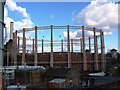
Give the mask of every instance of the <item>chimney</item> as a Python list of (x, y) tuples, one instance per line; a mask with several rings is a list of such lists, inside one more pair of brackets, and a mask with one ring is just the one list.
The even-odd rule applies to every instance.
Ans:
[(12, 22), (10, 22), (10, 39), (12, 40), (13, 39), (13, 35), (14, 23)]

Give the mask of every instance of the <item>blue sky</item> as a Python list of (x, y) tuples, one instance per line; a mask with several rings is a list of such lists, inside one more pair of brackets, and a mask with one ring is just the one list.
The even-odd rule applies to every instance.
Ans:
[[(103, 30), (106, 32), (105, 39), (106, 51), (109, 49), (115, 48), (118, 49), (118, 32), (116, 22), (113, 22), (113, 20), (106, 22), (103, 26), (100, 20), (97, 19), (107, 18), (105, 20), (110, 19), (105, 17), (104, 18), (104, 14), (96, 18), (97, 16), (96, 14), (93, 16), (91, 16), (94, 12), (95, 14), (99, 9), (97, 11), (97, 9), (94, 10), (94, 8), (92, 12), (92, 5), (96, 5), (96, 7), (97, 8), (99, 8), (104, 11), (104, 9), (102, 9), (100, 8), (98, 3), (96, 4), (96, 2), (90, 3), (92, 2), (53, 2), (45, 2), (47, 3), (41, 2), (11, 2), (16, 4), (16, 6), (14, 8), (9, 2), (6, 6), (6, 7), (8, 14), (6, 16), (8, 20), (6, 21), (10, 21), (10, 20), (16, 22), (15, 27), (17, 29), (24, 28), (22, 27), (27, 27), (27, 24), (24, 24), (25, 23), (27, 23), (23, 20), (29, 20), (28, 27), (37, 26), (47, 26), (51, 25), (51, 24), (60, 26), (61, 25), (68, 25), (75, 26), (79, 25), (80, 26), (84, 25), (89, 26), (93, 28), (95, 26), (102, 29), (106, 28), (107, 25), (110, 28), (107, 30)], [(65, 34), (66, 30), (54, 30), (54, 39), (61, 39), (65, 38)], [(50, 39), (50, 31), (39, 31), (40, 34), (38, 36), (39, 39), (42, 39), (44, 35), (45, 40), (46, 39)], [(108, 10), (108, 14), (110, 11), (110, 13), (115, 11), (116, 7), (117, 6), (113, 3), (109, 3), (105, 5), (109, 7), (109, 4), (110, 4), (112, 8), (113, 5), (113, 11), (106, 9), (105, 10)], [(88, 18), (88, 20), (92, 20), (90, 19), (91, 17), (94, 21), (91, 21), (92, 25), (90, 25), (86, 19)], [(71, 35), (74, 35), (77, 30), (71, 30)], [(89, 10), (89, 14), (88, 14), (86, 14), (87, 10)], [(97, 26), (96, 22), (99, 22), (99, 25)], [(112, 15), (109, 17), (112, 19), (113, 19)], [(111, 22), (113, 26), (107, 22)], [(34, 36), (30, 34), (29, 37), (30, 37)], [(103, 5), (102, 7), (105, 8)], [(21, 7), (22, 9), (18, 8)], [(89, 15), (90, 15), (90, 17), (89, 19)], [(78, 34), (79, 33), (75, 34), (78, 35)], [(17, 8), (19, 9), (14, 9)], [(82, 19), (80, 18), (83, 17)], [(81, 20), (80, 22), (78, 21)], [(21, 24), (21, 25), (18, 25), (19, 24)], [(90, 11), (91, 9), (91, 13)], [(106, 23), (106, 27), (105, 25)], [(112, 35), (111, 33), (112, 31)], [(106, 11), (105, 12), (107, 13)], [(98, 14), (99, 16), (99, 13)], [(9, 19), (8, 18), (9, 16)], [(96, 25), (93, 25), (94, 24)], [(62, 37), (59, 37), (60, 36)], [(96, 12), (95, 11), (96, 10)]]
[[(83, 2), (79, 3), (81, 2), (76, 3), (78, 2), (72, 3), (74, 2), (69, 3), (65, 2), (67, 3), (58, 2), (52, 3), (53, 2), (48, 3), (40, 2), (18, 2), (17, 4), (21, 6), (26, 8), (28, 13), (30, 14), (31, 19), (34, 23), (34, 24), (38, 26), (43, 25), (41, 26), (48, 25), (52, 25), (50, 24), (59, 25), (76, 25), (76, 24), (72, 22), (71, 17), (72, 17), (72, 13), (75, 11), (80, 11), (84, 8), (90, 3), (86, 2), (87, 3)], [(15, 19), (13, 20), (19, 20), (23, 18), (23, 17), (18, 15), (20, 14), (16, 12), (15, 13), (11, 13), (11, 11), (9, 15), (13, 18)], [(54, 19), (51, 18), (51, 16), (54, 16)]]

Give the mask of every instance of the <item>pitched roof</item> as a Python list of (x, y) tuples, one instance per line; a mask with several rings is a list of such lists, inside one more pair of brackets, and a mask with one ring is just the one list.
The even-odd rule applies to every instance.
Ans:
[(56, 78), (50, 81), (48, 82), (53, 83), (61, 83), (65, 82), (65, 79)]
[(113, 48), (114, 49), (109, 50), (112, 51), (117, 51), (117, 50)]
[(69, 68), (50, 68), (46, 71), (45, 76), (50, 77), (61, 78), (65, 78), (66, 74), (72, 69)]
[(90, 52), (90, 50), (86, 49), (85, 52)]

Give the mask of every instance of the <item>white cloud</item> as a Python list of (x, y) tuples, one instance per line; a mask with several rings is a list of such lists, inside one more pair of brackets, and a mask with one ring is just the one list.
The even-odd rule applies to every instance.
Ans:
[[(100, 29), (102, 29), (104, 31), (104, 35), (111, 35), (114, 30), (118, 30), (118, 15), (120, 18), (120, 15), (117, 14), (119, 14), (118, 11), (118, 4), (113, 3), (108, 0), (93, 0), (93, 1), (80, 12), (79, 12), (77, 16), (76, 15), (74, 10), (72, 13), (72, 21), (74, 21), (75, 23), (75, 21), (79, 24), (81, 24), (92, 28), (94, 27)], [(75, 38), (75, 36), (77, 36), (81, 37), (82, 32), (78, 31), (74, 31), (76, 32), (70, 32), (70, 34), (71, 38)], [(92, 36), (95, 34), (91, 31), (85, 31), (85, 36)], [(64, 37), (67, 38), (67, 32), (64, 32)], [(97, 35), (100, 35), (98, 34), (100, 33), (96, 32)]]
[(16, 2), (12, 1), (14, 0), (10, 0), (6, 2), (7, 7), (8, 5), (9, 10), (13, 11), (17, 11), (21, 14), (26, 18), (29, 18), (29, 14), (27, 13), (26, 8), (25, 8), (18, 6), (17, 6)]
[[(10, 22), (14, 22), (14, 31), (17, 30), (19, 30), (23, 28), (32, 27), (34, 24), (29, 16), (29, 13), (25, 10), (27, 9), (17, 5), (16, 2), (12, 1), (14, 0), (8, 0), (10, 1), (7, 0), (6, 6), (4, 10), (4, 20), (6, 24), (7, 30), (7, 40), (9, 40), (10, 32)], [(14, 12), (12, 11), (19, 12), (21, 15), (22, 16), (24, 17), (19, 21), (16, 21), (12, 18), (10, 17), (8, 11)], [(27, 32), (27, 35), (31, 35), (31, 33), (28, 34)], [(20, 34), (18, 35), (23, 35), (21, 34)]]
[(51, 15), (50, 18), (53, 19), (54, 19), (54, 15)]
[[(77, 32), (71, 32), (70, 30), (70, 35), (71, 39), (75, 38), (77, 36)], [(65, 38), (67, 38), (67, 32), (63, 32)]]
[[(24, 26), (24, 28), (28, 28), (32, 26), (30, 25), (33, 25), (33, 22), (29, 19), (25, 18), (27, 19), (23, 19), (20, 21), (16, 21), (15, 23), (15, 27), (17, 30), (20, 29), (22, 29)], [(21, 27), (22, 27), (22, 28), (21, 28)]]
[(114, 30), (118, 28), (117, 26), (118, 24), (118, 4), (117, 4), (110, 2), (102, 2), (102, 4), (100, 0), (94, 0), (86, 7), (78, 14), (77, 19), (78, 23), (81, 23), (88, 26), (99, 28), (104, 30), (106, 34), (109, 33), (107, 34), (111, 34), (111, 30)]
[(8, 12), (6, 8), (4, 8), (4, 17), (7, 17), (8, 16)]
[[(81, 30), (76, 30), (78, 31), (72, 32), (70, 30), (70, 39), (74, 39), (80, 37), (81, 37)], [(63, 32), (64, 38), (67, 39), (67, 32)]]

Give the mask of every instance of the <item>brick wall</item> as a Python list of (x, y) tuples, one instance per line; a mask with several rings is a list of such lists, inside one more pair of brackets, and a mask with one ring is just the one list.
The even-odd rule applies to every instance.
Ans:
[[(60, 52), (55, 52), (53, 53), (54, 61), (54, 66), (57, 67), (67, 67), (68, 57), (67, 52), (62, 52), (64, 53)], [(71, 53), (71, 58), (72, 68), (75, 68), (81, 70), (83, 69), (83, 60), (82, 55), (84, 54), (80, 53)], [(47, 66), (49, 67), (50, 65), (49, 61), (50, 63), (50, 53), (42, 53), (44, 54), (40, 53), (36, 54), (39, 56), (37, 56), (38, 60), (38, 65)], [(94, 55), (93, 53), (89, 54), (91, 53), (87, 53), (86, 56), (88, 62), (87, 64), (88, 70), (93, 70), (94, 68)], [(26, 56), (25, 60), (27, 65), (34, 65), (34, 54), (26, 54)], [(19, 54), (18, 57), (19, 66), (21, 64), (22, 56), (22, 54)], [(101, 61), (100, 63), (101, 59), (100, 56), (102, 55), (98, 55), (99, 67), (100, 70), (101, 68)]]

